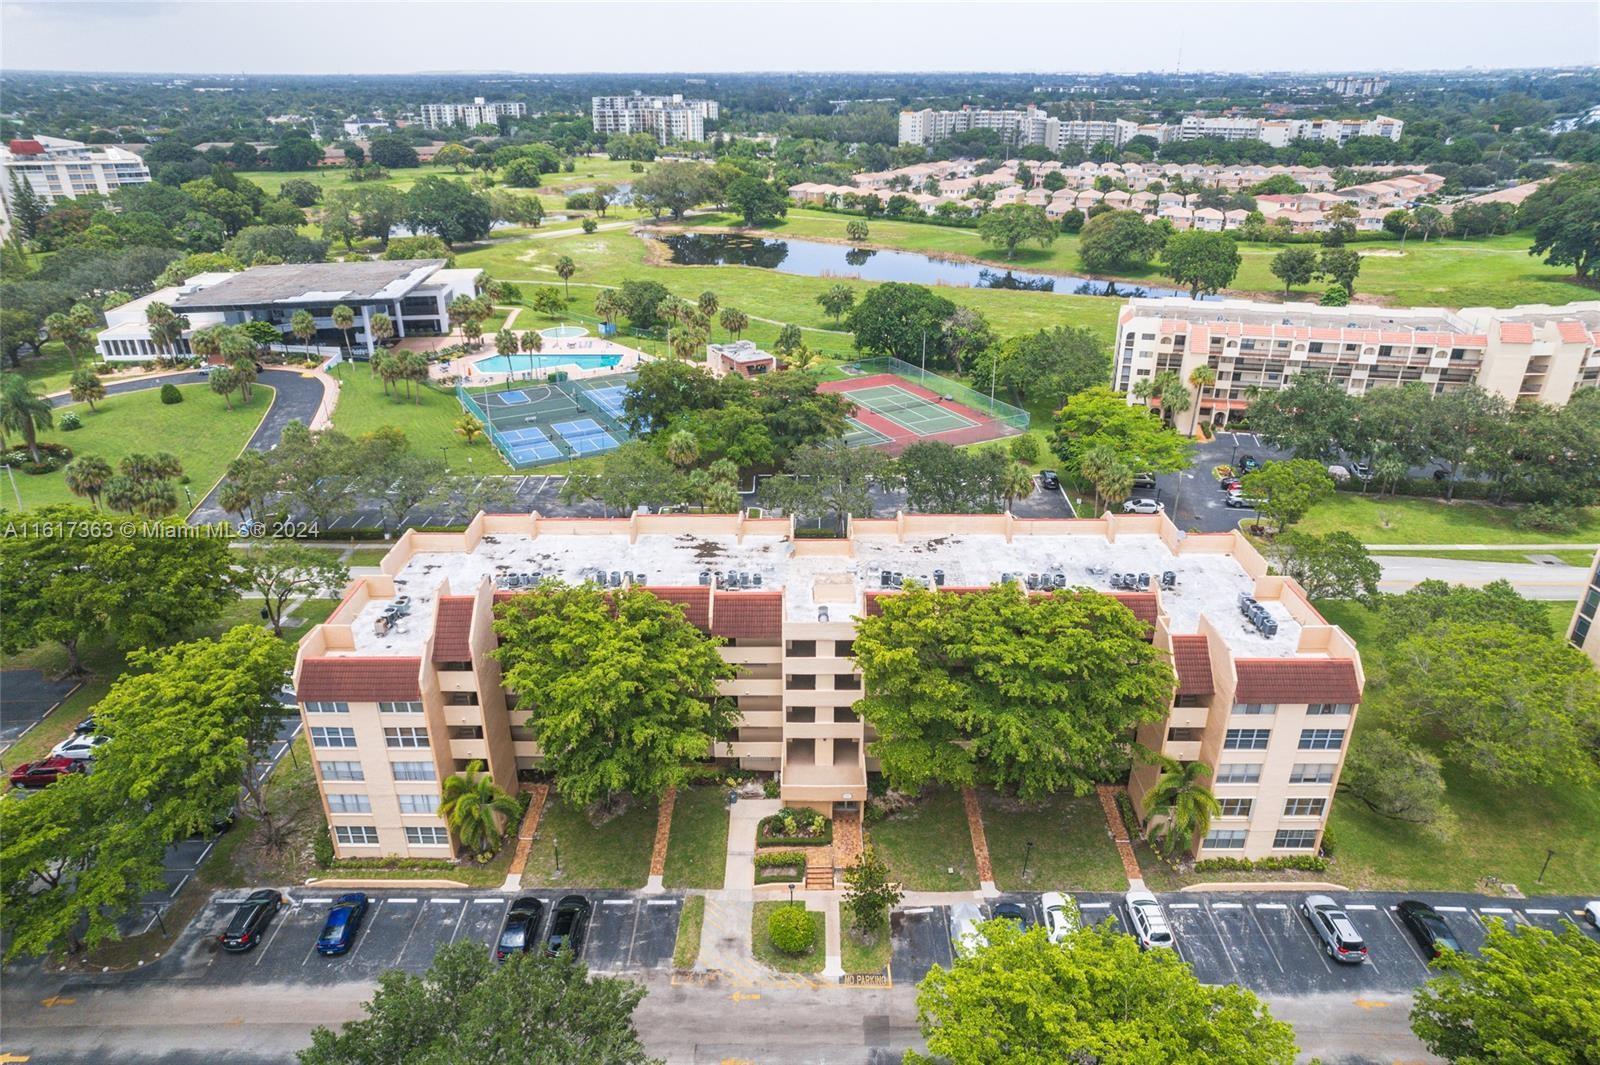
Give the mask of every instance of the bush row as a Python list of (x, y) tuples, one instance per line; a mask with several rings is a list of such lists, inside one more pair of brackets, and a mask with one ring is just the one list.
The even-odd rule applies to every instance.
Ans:
[(803, 879), (806, 866), (806, 858), (804, 852), (791, 850), (762, 852), (755, 855), (753, 862), (756, 871), (755, 880), (756, 884), (771, 883), (794, 882)]
[(1279, 871), (1292, 870), (1318, 872), (1325, 871), (1329, 864), (1327, 859), (1318, 855), (1302, 854), (1300, 855), (1276, 856), (1253, 860), (1245, 858), (1230, 857), (1208, 858), (1196, 862), (1194, 868), (1196, 872), (1233, 871)]
[[(1401, 478), (1394, 483), (1393, 495), (1401, 496), (1444, 499), (1449, 489), (1447, 482), (1424, 478)], [(1455, 482), (1454, 498), (1460, 500), (1492, 500), (1502, 493), (1500, 486), (1491, 482), (1468, 479), (1460, 479)], [(1341, 491), (1362, 495), (1363, 482), (1357, 478), (1351, 477), (1342, 481), (1336, 481), (1336, 488)], [(1381, 501), (1382, 496), (1389, 494), (1389, 483), (1373, 481), (1367, 487), (1366, 493), (1376, 501)], [(1504, 491), (1505, 500), (1517, 502), (1532, 502), (1535, 498), (1530, 492), (1514, 490)]]

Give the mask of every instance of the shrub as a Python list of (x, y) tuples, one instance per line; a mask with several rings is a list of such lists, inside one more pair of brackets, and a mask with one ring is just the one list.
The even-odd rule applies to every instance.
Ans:
[(313, 855), (315, 863), (319, 866), (325, 868), (331, 866), (335, 860), (335, 853), (330, 829), (325, 826), (316, 833), (313, 842)]
[(813, 809), (803, 808), (785, 808), (778, 813), (762, 819), (758, 827), (758, 844), (801, 845), (821, 845), (831, 842), (831, 821)]
[(41, 441), (36, 445), (40, 460), (35, 463), (27, 446), (16, 446), (0, 453), (0, 463), (21, 470), (28, 475), (37, 475), (51, 473), (67, 465), (73, 457), (73, 451), (69, 448), (57, 443)]
[(768, 779), (763, 782), (762, 787), (764, 796), (769, 799), (774, 799), (778, 798), (781, 792), (781, 786), (777, 780), (773, 779)]
[(1520, 528), (1560, 534), (1567, 534), (1575, 531), (1578, 526), (1579, 514), (1576, 508), (1557, 503), (1533, 503), (1522, 509), (1515, 519), (1514, 524)]
[(1317, 855), (1303, 854), (1301, 855), (1277, 856), (1253, 860), (1245, 858), (1233, 857), (1207, 858), (1196, 862), (1194, 868), (1196, 872), (1235, 871), (1279, 871), (1292, 870), (1318, 872), (1325, 871), (1329, 864), (1326, 858)]
[(1040, 446), (1037, 437), (1031, 434), (1025, 434), (1012, 439), (1010, 446), (1011, 457), (1022, 463), (1031, 464), (1039, 460)]
[(768, 918), (767, 932), (774, 946), (782, 952), (793, 955), (804, 954), (811, 949), (814, 939), (814, 925), (806, 910), (801, 905), (779, 907)]
[(82, 428), (82, 420), (76, 412), (67, 412), (61, 416), (57, 424), (60, 429), (64, 431), (72, 431)]
[(1138, 836), (1141, 826), (1130, 797), (1124, 789), (1116, 792), (1117, 805), (1125, 826), (1131, 838)]
[(598, 225), (594, 219), (590, 218), (584, 218), (581, 223), (582, 231), (586, 234), (592, 234), (597, 231)]
[(167, 405), (177, 404), (183, 402), (183, 395), (179, 388), (175, 385), (169, 382), (162, 385), (160, 392), (160, 400), (162, 404)]
[(803, 851), (786, 850), (761, 852), (754, 855), (755, 879), (756, 884), (796, 882), (803, 878), (806, 867), (806, 857)]

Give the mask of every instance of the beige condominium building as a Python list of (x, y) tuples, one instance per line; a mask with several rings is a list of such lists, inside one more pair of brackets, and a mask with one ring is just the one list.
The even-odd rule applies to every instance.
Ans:
[[(1174, 661), (1178, 684), (1169, 717), (1139, 730), (1138, 741), (1177, 759), (1211, 765), (1223, 809), (1199, 854), (1258, 856), (1311, 852), (1318, 845), (1362, 692), (1363, 672), (1354, 642), (1320, 616), (1294, 581), (1269, 574), (1262, 556), (1237, 532), (1181, 536), (1166, 517), (1109, 515), (1098, 519), (1019, 519), (1003, 515), (909, 515), (853, 521), (845, 539), (797, 538), (789, 520), (707, 515), (645, 515), (608, 519), (479, 514), (462, 533), (403, 533), (375, 575), (355, 579), (335, 612), (301, 641), (294, 676), (322, 795), (340, 856), (450, 856), (452, 839), (437, 812), (440, 781), (478, 759), (507, 790), (536, 770), (540, 757), (523, 709), (503, 687), (493, 628), (494, 605), (546, 580), (641, 586), (681, 606), (689, 622), (723, 641), (721, 654), (741, 670), (720, 689), (737, 703), (741, 722), (714, 753), (746, 768), (776, 773), (784, 802), (838, 813), (860, 808), (875, 761), (867, 751), (874, 735), (853, 709), (863, 684), (852, 655), (857, 621), (912, 582), (952, 595), (1014, 580), (1032, 592), (1084, 586), (1114, 595), (1149, 626), (1149, 638)], [(1152, 783), (1155, 771), (1144, 767), (1132, 781), (1136, 797)]]
[(1568, 636), (1573, 645), (1582, 650), (1600, 667), (1600, 625), (1596, 622), (1600, 613), (1600, 552), (1597, 553), (1591, 564), (1589, 582), (1575, 610)]
[(1302, 371), (1328, 374), (1353, 394), (1420, 381), (1439, 394), (1476, 384), (1511, 401), (1563, 405), (1577, 389), (1600, 386), (1600, 302), (1450, 310), (1423, 308), (1324, 307), (1312, 304), (1140, 297), (1129, 300), (1119, 314), (1113, 376), (1114, 387), (1135, 403), (1134, 386), (1168, 369), (1177, 372), (1186, 383), (1195, 367), (1207, 365), (1216, 373), (1216, 383), (1198, 396), (1198, 419), (1219, 426), (1248, 405), (1251, 388), (1278, 389)]

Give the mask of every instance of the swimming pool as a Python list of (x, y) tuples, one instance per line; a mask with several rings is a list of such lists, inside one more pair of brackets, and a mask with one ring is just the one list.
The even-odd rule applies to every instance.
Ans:
[(522, 373), (565, 366), (576, 367), (581, 369), (614, 367), (620, 364), (623, 356), (615, 354), (573, 354), (519, 355), (496, 355), (474, 360), (472, 366), (477, 373)]

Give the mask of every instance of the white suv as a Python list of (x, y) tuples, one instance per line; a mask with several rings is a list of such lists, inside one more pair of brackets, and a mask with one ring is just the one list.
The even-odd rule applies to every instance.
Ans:
[(1069, 897), (1057, 892), (1047, 892), (1042, 895), (1040, 902), (1043, 913), (1043, 922), (1047, 930), (1047, 937), (1052, 944), (1059, 944), (1066, 940), (1069, 935), (1081, 926), (1080, 914), (1076, 905)]
[(1125, 903), (1132, 933), (1138, 941), (1142, 949), (1175, 949), (1174, 934), (1155, 896), (1147, 890), (1135, 889), (1125, 893)]

